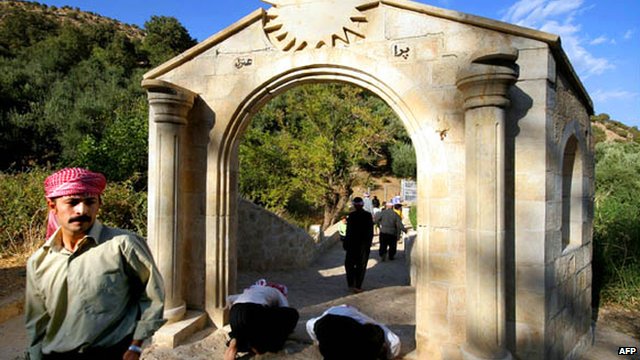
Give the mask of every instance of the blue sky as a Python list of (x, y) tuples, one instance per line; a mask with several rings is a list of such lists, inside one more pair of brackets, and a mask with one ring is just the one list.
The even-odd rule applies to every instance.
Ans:
[[(631, 126), (640, 126), (640, 0), (419, 0), (418, 2), (511, 23), (560, 35), (564, 48), (593, 101), (596, 114), (607, 113), (614, 119)], [(68, 5), (142, 27), (152, 15), (175, 16), (188, 30), (191, 36), (201, 41), (227, 27), (257, 8), (271, 6), (258, 0), (50, 0), (39, 0), (43, 4), (59, 6)]]

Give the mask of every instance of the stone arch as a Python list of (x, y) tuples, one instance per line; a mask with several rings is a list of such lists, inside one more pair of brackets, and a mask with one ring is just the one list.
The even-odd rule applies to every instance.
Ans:
[[(411, 138), (416, 152), (418, 167), (418, 183), (427, 182), (430, 174), (428, 170), (421, 171), (421, 167), (427, 164), (440, 168), (446, 166), (441, 162), (447, 160), (441, 156), (425, 160), (423, 159), (436, 145), (437, 136), (426, 138), (419, 136), (416, 119), (411, 109), (393, 87), (364, 71), (354, 68), (323, 64), (318, 64), (301, 68), (295, 68), (272, 77), (241, 101), (230, 122), (220, 148), (210, 153), (208, 157), (210, 165), (220, 169), (220, 173), (226, 174), (226, 178), (219, 180), (225, 186), (222, 192), (226, 196), (220, 197), (220, 191), (207, 193), (207, 204), (220, 208), (222, 213), (232, 214), (236, 211), (234, 201), (237, 197), (237, 148), (241, 140), (241, 136), (256, 111), (274, 97), (292, 87), (309, 82), (342, 82), (361, 87), (372, 92), (388, 104), (401, 120)], [(235, 288), (236, 268), (235, 262), (229, 260), (223, 268), (230, 280), (225, 289), (219, 287), (217, 291), (226, 290), (224, 294), (216, 294), (216, 298), (208, 298), (206, 301), (211, 313), (218, 313), (217, 318), (224, 322), (224, 304), (218, 301), (223, 299)], [(227, 248), (232, 256), (237, 247), (237, 223), (231, 218), (228, 224), (222, 227), (224, 233), (217, 235), (226, 243), (216, 245), (218, 249)], [(418, 221), (418, 245), (423, 235), (422, 229), (428, 226), (428, 217), (423, 215)], [(433, 197), (427, 189), (418, 189), (418, 197), (425, 200)], [(427, 212), (420, 210), (426, 201), (418, 202), (418, 214)], [(423, 129), (429, 125), (422, 124)], [(214, 241), (207, 239), (208, 243)], [(225, 276), (221, 273), (217, 276)]]
[[(580, 129), (588, 129), (592, 103), (555, 35), (403, 0), (268, 0), (276, 9), (255, 11), (233, 25), (144, 75), (143, 85), (149, 93), (150, 115), (149, 192), (149, 243), (167, 284), (166, 316), (174, 322), (183, 318), (186, 309), (195, 310), (218, 326), (225, 324), (225, 296), (235, 290), (237, 143), (252, 114), (274, 94), (304, 81), (342, 81), (366, 88), (381, 97), (400, 116), (416, 148), (418, 167), (418, 218), (416, 300), (416, 358), (508, 359), (512, 358), (564, 358), (584, 350), (588, 333), (588, 321), (575, 328), (565, 319), (590, 313), (585, 297), (591, 291), (589, 267), (591, 260), (590, 224), (592, 220), (591, 194), (593, 189), (592, 147)], [(562, 165), (570, 160), (574, 142), (577, 138), (576, 156), (581, 157), (583, 189), (585, 203), (583, 245), (566, 256), (561, 250)], [(554, 131), (565, 128), (564, 138)], [(573, 331), (571, 338), (565, 336), (564, 329)], [(504, 251), (509, 240), (513, 251)], [(335, 13), (336, 7), (350, 11)]]
[(560, 144), (561, 156), (559, 160), (561, 173), (562, 203), (561, 217), (562, 221), (561, 229), (562, 233), (562, 251), (567, 252), (580, 247), (585, 243), (584, 237), (587, 232), (586, 225), (587, 221), (589, 194), (587, 171), (588, 154), (585, 136), (579, 122), (571, 121), (565, 128)]
[(237, 125), (230, 132), (230, 137), (235, 143), (238, 132), (242, 131), (252, 114), (251, 110), (259, 107), (278, 94), (293, 86), (306, 82), (343, 82), (358, 86), (368, 90), (380, 97), (397, 113), (410, 134), (416, 135), (417, 123), (410, 108), (392, 87), (368, 73), (359, 69), (329, 64), (316, 64), (303, 68), (295, 68), (277, 75), (262, 84), (244, 100), (235, 112), (232, 123)]

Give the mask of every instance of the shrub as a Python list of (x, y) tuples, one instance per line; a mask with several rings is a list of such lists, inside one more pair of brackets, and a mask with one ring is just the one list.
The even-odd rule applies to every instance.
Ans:
[(48, 213), (43, 191), (43, 182), (49, 172), (39, 169), (11, 175), (0, 173), (0, 257), (28, 252), (29, 253), (43, 242), (46, 230), (46, 217)]
[(628, 136), (628, 131), (625, 131), (627, 130), (620, 128), (616, 128), (614, 132), (619, 136), (625, 138), (629, 137)]
[(411, 143), (397, 143), (391, 147), (392, 167), (392, 171), (395, 176), (402, 178), (406, 178), (415, 179), (416, 177), (417, 166), (416, 153)]
[(418, 206), (414, 205), (410, 207), (409, 216), (410, 221), (414, 230), (417, 230), (417, 207)]
[(117, 182), (109, 183), (103, 195), (103, 204), (101, 208), (99, 217), (103, 223), (107, 225), (125, 229), (135, 232), (144, 237), (147, 235), (147, 194), (146, 189), (139, 191), (135, 191), (135, 184), (139, 184), (139, 173), (122, 182)]
[(596, 144), (602, 142), (606, 141), (607, 137), (605, 131), (599, 127), (598, 126), (594, 126), (593, 125), (592, 130), (594, 141)]
[(601, 143), (596, 146), (596, 184), (594, 230), (594, 283), (601, 287), (602, 300), (628, 305), (640, 306), (640, 145), (633, 143), (617, 143)]

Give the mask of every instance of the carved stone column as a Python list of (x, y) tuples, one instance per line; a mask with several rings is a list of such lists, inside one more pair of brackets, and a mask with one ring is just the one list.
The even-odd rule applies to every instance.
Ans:
[(512, 359), (511, 355), (506, 346), (505, 251), (505, 109), (510, 103), (507, 94), (509, 88), (516, 82), (518, 75), (515, 64), (517, 51), (512, 49), (503, 50), (477, 58), (458, 74), (457, 86), (464, 96), (465, 119), (466, 175), (466, 276), (467, 288), (466, 307), (467, 311), (466, 326), (466, 342), (462, 350), (464, 359)]
[(184, 128), (187, 123), (187, 116), (194, 103), (195, 94), (172, 84), (158, 80), (145, 80), (142, 85), (147, 91), (150, 108), (149, 113), (149, 136), (148, 241), (155, 260), (163, 277), (166, 292), (164, 317), (170, 321), (181, 320), (186, 312), (186, 307), (183, 295), (182, 263), (184, 258), (182, 249), (181, 222), (179, 211), (182, 200), (180, 194), (180, 161)]

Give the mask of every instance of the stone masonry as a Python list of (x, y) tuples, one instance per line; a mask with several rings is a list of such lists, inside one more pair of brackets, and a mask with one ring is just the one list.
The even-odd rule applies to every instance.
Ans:
[(594, 168), (589, 116), (594, 112), (591, 101), (555, 35), (404, 0), (269, 0), (270, 8), (258, 10), (145, 75), (142, 85), (148, 92), (150, 106), (149, 241), (167, 284), (167, 317), (177, 322), (187, 310), (202, 312), (218, 328), (226, 322), (225, 297), (236, 290), (236, 268), (250, 256), (241, 248), (238, 194), (238, 147), (244, 130), (258, 109), (279, 93), (304, 82), (342, 82), (362, 87), (378, 95), (396, 112), (410, 135), (417, 154), (417, 236), (413, 250), (416, 296), (416, 342), (418, 359), (575, 359), (586, 349), (590, 314)]
[(291, 224), (274, 214), (246, 200), (240, 199), (238, 210), (238, 252), (244, 256), (238, 257), (238, 269), (259, 271), (295, 269), (306, 268), (327, 248), (339, 241), (339, 237), (336, 229), (330, 228), (323, 234), (317, 234), (313, 237), (303, 229)]

